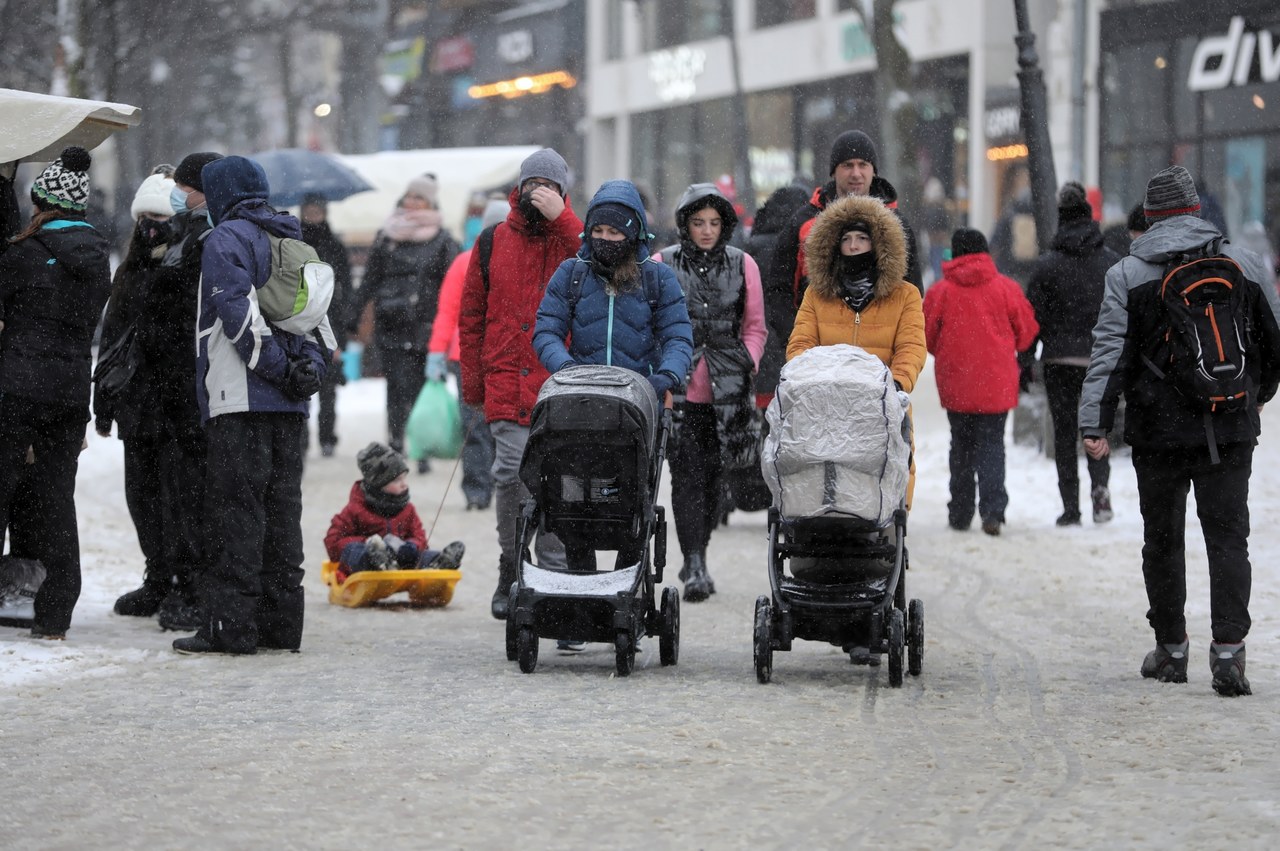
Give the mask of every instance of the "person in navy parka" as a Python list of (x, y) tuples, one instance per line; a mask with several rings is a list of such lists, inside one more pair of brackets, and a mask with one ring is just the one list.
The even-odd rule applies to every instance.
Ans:
[(205, 242), (197, 320), (197, 394), (207, 438), (206, 529), (209, 560), (199, 591), (207, 619), (194, 636), (174, 641), (174, 649), (186, 653), (254, 653), (258, 647), (298, 650), (303, 626), (301, 502), (303, 435), (310, 397), (319, 390), (335, 340), (297, 336), (272, 327), (259, 312), (256, 292), (271, 276), (271, 247), (268, 235), (301, 239), (300, 223), (293, 216), (275, 211), (267, 203), (269, 188), (263, 168), (245, 157), (231, 156), (208, 163), (201, 172), (213, 230)]
[[(666, 393), (684, 385), (690, 368), (693, 348), (692, 329), (681, 287), (672, 268), (650, 258), (647, 224), (637, 188), (627, 180), (612, 180), (603, 184), (590, 202), (585, 219), (583, 246), (576, 256), (562, 263), (549, 282), (537, 314), (533, 346), (541, 363), (552, 373), (572, 364), (606, 364), (630, 369), (646, 377), (661, 401)], [(587, 557), (566, 540), (566, 550), (571, 566)], [(571, 285), (576, 271), (584, 273), (575, 303), (571, 306)]]

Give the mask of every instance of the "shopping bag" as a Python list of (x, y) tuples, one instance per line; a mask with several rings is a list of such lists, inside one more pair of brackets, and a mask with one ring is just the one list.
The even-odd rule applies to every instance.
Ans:
[(463, 442), (463, 431), (458, 403), (443, 381), (428, 381), (424, 385), (415, 402), (406, 427), (406, 448), (411, 459), (418, 460), (428, 457), (447, 459), (458, 458)]

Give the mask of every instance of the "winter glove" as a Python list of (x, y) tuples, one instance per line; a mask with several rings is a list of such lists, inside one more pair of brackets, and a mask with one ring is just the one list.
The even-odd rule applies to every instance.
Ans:
[(282, 389), (285, 396), (293, 401), (300, 402), (308, 400), (311, 396), (318, 392), (321, 386), (322, 378), (320, 371), (312, 361), (302, 358), (290, 360), (286, 370), (284, 385)]
[(905, 413), (909, 408), (911, 400), (909, 394), (902, 390), (898, 390), (897, 394), (902, 411)]
[(1028, 392), (1035, 380), (1033, 363), (1028, 363), (1021, 366), (1019, 372), (1019, 392)]
[(447, 368), (446, 357), (444, 353), (430, 353), (427, 358), (425, 366), (425, 376), (428, 381), (441, 382), (445, 380), (447, 372)]
[(416, 567), (419, 557), (419, 550), (416, 544), (412, 542), (404, 542), (397, 551), (396, 556), (396, 561), (401, 567), (409, 569)]
[(654, 390), (660, 403), (663, 402), (665, 394), (677, 386), (678, 382), (671, 372), (663, 371), (648, 376), (647, 378)]

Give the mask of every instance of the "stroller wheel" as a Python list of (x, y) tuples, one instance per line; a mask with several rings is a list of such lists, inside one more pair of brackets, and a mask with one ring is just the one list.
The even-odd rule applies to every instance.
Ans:
[(924, 651), (924, 609), (923, 602), (918, 599), (912, 599), (908, 605), (907, 628), (907, 661), (909, 673), (913, 676), (919, 676), (922, 670)]
[(889, 685), (895, 688), (901, 687), (903, 683), (904, 655), (905, 641), (905, 629), (903, 611), (894, 607), (889, 614), (888, 661)]
[(680, 615), (679, 611), (680, 601), (679, 592), (673, 587), (665, 587), (663, 591), (661, 601), (661, 616), (659, 628), (659, 638), (660, 660), (663, 666), (675, 665), (678, 660), (679, 649)]
[(753, 655), (758, 681), (762, 684), (767, 684), (771, 681), (773, 648), (772, 644), (771, 603), (770, 598), (762, 595), (756, 601), (753, 638)]
[(519, 665), (522, 672), (528, 674), (533, 672), (536, 668), (538, 656), (538, 637), (532, 628), (527, 626), (519, 629), (517, 639), (517, 652)]
[(615, 639), (616, 661), (616, 669), (619, 677), (627, 677), (633, 672), (635, 660), (635, 644), (632, 634), (628, 631), (619, 631)]

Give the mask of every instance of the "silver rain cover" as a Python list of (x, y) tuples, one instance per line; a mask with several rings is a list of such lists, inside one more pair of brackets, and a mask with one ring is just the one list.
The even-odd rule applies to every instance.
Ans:
[(783, 366), (777, 392), (766, 412), (769, 430), (761, 456), (762, 473), (773, 495), (774, 505), (784, 517), (794, 519), (842, 513), (887, 526), (906, 493), (910, 455), (909, 439), (904, 432), (905, 415), (889, 370), (878, 358), (857, 347), (842, 344), (812, 348)]

